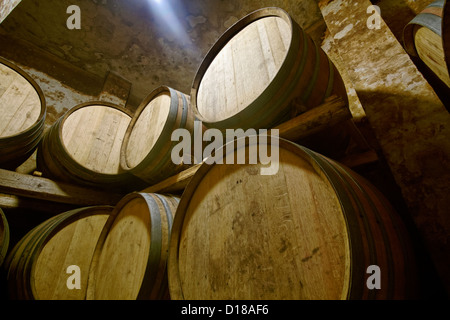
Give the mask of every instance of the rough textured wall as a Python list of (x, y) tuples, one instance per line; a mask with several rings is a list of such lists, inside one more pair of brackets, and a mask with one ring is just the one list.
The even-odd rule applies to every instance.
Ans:
[[(297, 1), (277, 1), (197, 0), (192, 1), (170, 0), (129, 0), (86, 0), (74, 1), (70, 0), (48, 1), (24, 0), (0, 26), (0, 33), (28, 42), (86, 71), (103, 78), (109, 70), (117, 73), (132, 83), (131, 95), (141, 99), (152, 90), (161, 85), (168, 85), (189, 94), (191, 84), (199, 65), (209, 49), (226, 29), (243, 16), (257, 9), (268, 6), (276, 6), (285, 9), (304, 28), (312, 27), (313, 36), (318, 40), (324, 29), (324, 25), (317, 5), (313, 0)], [(72, 15), (65, 12), (72, 3), (78, 5), (81, 11), (81, 30), (69, 30), (66, 26), (66, 21)]]
[(2, 23), (2, 22), (13, 10), (21, 1), (22, 0), (0, 0), (0, 23)]
[(437, 269), (449, 293), (450, 291), (449, 253), (450, 243), (450, 219), (448, 213), (450, 202), (450, 173), (448, 169), (450, 162), (450, 115), (431, 87), (417, 69), (401, 45), (381, 18), (380, 29), (368, 29), (366, 23), (367, 17), (366, 10), (371, 3), (366, 0), (335, 0), (324, 3), (321, 8), (331, 34), (361, 103), (374, 130), (388, 164), (409, 208), (409, 213), (423, 237)]

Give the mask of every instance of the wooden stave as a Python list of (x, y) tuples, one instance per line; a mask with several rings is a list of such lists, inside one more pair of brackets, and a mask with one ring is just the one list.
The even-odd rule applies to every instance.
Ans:
[(1, 267), (7, 255), (9, 246), (10, 236), (9, 225), (6, 217), (2, 209), (0, 207), (0, 267)]
[(134, 183), (140, 183), (127, 172), (122, 172), (115, 174), (109, 174), (96, 172), (84, 167), (71, 157), (66, 148), (62, 142), (62, 131), (65, 121), (71, 114), (80, 109), (94, 105), (109, 107), (120, 111), (132, 118), (132, 113), (128, 110), (118, 105), (109, 102), (101, 101), (90, 101), (78, 105), (74, 107), (67, 112), (54, 123), (44, 135), (40, 143), (37, 154), (37, 166), (44, 174), (50, 177), (67, 182), (74, 182), (74, 183), (91, 187), (125, 188)]
[[(77, 210), (73, 213), (64, 218), (64, 220), (59, 221), (57, 225), (50, 230), (44, 234), (44, 237), (37, 247), (37, 248), (30, 257), (33, 262), (34, 263), (29, 265), (26, 271), (33, 277), (36, 273), (36, 268), (38, 257), (41, 253), (48, 241), (65, 227), (69, 225), (74, 222), (78, 222), (79, 220), (100, 214), (109, 216), (113, 210), (113, 206), (94, 206), (90, 207), (81, 208)], [(33, 297), (37, 297), (37, 292), (34, 281), (31, 281), (30, 286), (30, 292)], [(93, 240), (96, 244), (99, 238), (94, 238)], [(84, 266), (81, 266), (81, 269), (85, 272)], [(103, 229), (103, 224), (100, 228)], [(87, 288), (86, 287), (84, 290), (85, 292)], [(86, 279), (86, 285), (87, 283), (87, 277)]]
[[(299, 150), (310, 158), (314, 166), (320, 168), (327, 177), (338, 195), (345, 213), (350, 236), (351, 248), (351, 267), (350, 288), (347, 296), (347, 300), (376, 299), (415, 299), (417, 295), (417, 271), (415, 265), (415, 257), (408, 232), (403, 222), (383, 194), (364, 178), (343, 165), (313, 151), (289, 141), (280, 138), (280, 147), (286, 147), (290, 150)], [(198, 184), (212, 166), (203, 163), (191, 180), (185, 190), (181, 198), (174, 221), (168, 259), (169, 287), (172, 300), (185, 300), (178, 271), (178, 246), (186, 210)], [(389, 285), (388, 291), (370, 290), (366, 287), (366, 280), (368, 276), (364, 267), (382, 262), (382, 286)], [(386, 275), (383, 270), (389, 270), (389, 281), (385, 282)], [(358, 208), (371, 208), (372, 211), (361, 212)], [(385, 238), (370, 238), (373, 233), (380, 235)], [(376, 223), (368, 224), (366, 219), (370, 219)], [(387, 226), (383, 225), (377, 221), (385, 221)], [(381, 206), (379, 212), (376, 203)], [(363, 214), (368, 214), (363, 218), (359, 217)], [(390, 228), (391, 234), (385, 230)], [(371, 248), (372, 252), (366, 248)], [(394, 274), (391, 269), (395, 269)]]
[[(318, 47), (297, 23), (282, 8), (270, 7), (257, 10), (249, 14), (231, 26), (216, 42), (209, 50), (198, 69), (191, 88), (190, 98), (192, 107), (196, 117), (204, 123), (205, 127), (212, 128), (217, 128), (221, 130), (241, 128), (245, 130), (251, 128), (256, 129), (271, 128), (293, 117), (292, 110), (296, 108), (292, 105), (294, 99), (303, 100), (302, 104), (308, 104), (307, 109), (318, 106), (328, 95), (337, 94), (347, 101), (347, 95), (344, 83), (337, 69), (322, 49)], [(197, 96), (201, 81), (209, 65), (230, 39), (251, 23), (261, 18), (275, 16), (281, 18), (288, 23), (292, 32), (291, 44), (286, 57), (276, 76), (265, 90), (248, 106), (236, 114), (226, 119), (212, 122), (202, 116), (197, 108)], [(327, 68), (334, 67), (328, 70), (332, 74), (327, 84), (324, 96), (320, 99), (310, 99), (308, 95), (301, 97), (306, 93), (302, 91), (309, 85), (300, 85), (303, 72), (307, 58), (310, 54), (319, 55), (322, 59), (327, 58)], [(314, 51), (308, 50), (305, 54), (304, 47), (313, 47)], [(337, 84), (332, 89), (328, 88), (331, 83)], [(316, 73), (323, 73), (316, 65)], [(308, 82), (304, 75), (303, 82)], [(320, 90), (316, 90), (315, 95), (319, 94)]]
[[(194, 126), (194, 116), (189, 103), (189, 97), (183, 93), (168, 86), (160, 86), (151, 92), (142, 102), (136, 111), (129, 125), (125, 134), (120, 153), (120, 164), (123, 170), (150, 184), (155, 184), (187, 168), (189, 165), (175, 165), (171, 159), (171, 150), (178, 142), (171, 141), (171, 135), (174, 130), (179, 128), (186, 129), (190, 132), (192, 137)], [(169, 92), (171, 99), (170, 111), (167, 120), (161, 133), (154, 146), (141, 162), (137, 166), (132, 167), (127, 163), (126, 154), (132, 130), (140, 115), (145, 109), (148, 103), (162, 92)]]
[(43, 132), (44, 123), (42, 122), (37, 128), (36, 132), (35, 132), (28, 137), (9, 143), (8, 143), (11, 147), (4, 146), (3, 151), (5, 151), (2, 155), (2, 166), (8, 169), (13, 169), (30, 157), (37, 148), (44, 135)]
[(36, 263), (39, 255), (48, 241), (65, 227), (72, 223), (99, 212), (112, 212), (113, 206), (93, 206), (82, 208), (74, 209), (55, 216), (43, 222), (31, 230), (19, 241), (11, 252), (8, 257), (7, 277), (9, 294), (11, 299), (20, 300), (37, 300), (41, 299), (37, 295), (33, 276), (35, 271)]
[[(119, 215), (121, 210), (125, 207), (130, 200), (140, 198), (146, 202), (150, 208), (159, 208), (158, 202), (162, 204), (165, 210), (165, 215), (167, 218), (167, 226), (168, 236), (165, 249), (168, 249), (174, 216), (179, 202), (179, 197), (175, 196), (140, 192), (132, 192), (123, 197), (115, 207), (102, 232), (99, 239), (98, 244), (94, 252), (88, 282), (88, 288), (86, 296), (86, 300), (100, 300), (96, 295), (96, 281), (98, 276), (99, 260), (101, 259), (102, 251), (108, 236), (110, 230), (113, 226), (116, 219)], [(149, 250), (148, 262), (142, 283), (140, 288), (136, 300), (166, 300), (170, 299), (167, 276), (167, 260), (161, 259), (161, 251), (159, 257), (156, 251), (161, 248), (152, 246)], [(162, 268), (158, 268), (156, 273), (153, 272), (152, 267), (162, 264), (166, 265)], [(151, 220), (152, 224), (152, 230), (157, 230), (162, 224), (153, 225), (153, 220)], [(152, 237), (151, 243), (158, 243), (162, 245), (160, 239), (156, 239)], [(149, 209), (149, 215), (158, 219), (157, 214), (153, 214)], [(154, 259), (156, 254), (156, 261), (150, 261), (152, 257)], [(160, 285), (155, 286), (155, 282)], [(173, 212), (170, 207), (174, 208)]]
[[(442, 86), (442, 90), (446, 91), (450, 85), (450, 80), (449, 76), (450, 64), (448, 56), (450, 51), (448, 30), (449, 28), (445, 23), (445, 10), (449, 11), (444, 0), (437, 0), (430, 4), (407, 24), (403, 31), (403, 41), (405, 49), (412, 57), (420, 59), (424, 64), (427, 70), (433, 72), (432, 76), (436, 77), (437, 82), (436, 86)], [(416, 33), (422, 32), (421, 39), (425, 38), (424, 31), (428, 38), (435, 34), (439, 37), (439, 44), (436, 43), (439, 47), (431, 46), (427, 44), (416, 44)], [(431, 43), (435, 45), (435, 41), (430, 40)], [(445, 59), (441, 60), (441, 53)]]
[(434, 13), (426, 12), (427, 8), (443, 8), (445, 1), (443, 0), (437, 0), (428, 5), (424, 10), (411, 20), (405, 27), (403, 31), (403, 42), (406, 50), (410, 55), (414, 56), (418, 56), (417, 50), (416, 50), (414, 42), (414, 29), (416, 25), (422, 26), (430, 29), (434, 32), (440, 36), (442, 32), (441, 25), (441, 17)]
[(42, 232), (53, 226), (64, 215), (70, 214), (67, 212), (55, 216), (41, 223), (30, 231), (24, 236), (19, 241), (13, 248), (8, 255), (7, 259), (5, 262), (5, 268), (7, 276), (9, 297), (14, 300), (19, 299), (25, 299), (26, 293), (23, 289), (26, 282), (23, 271), (25, 266), (28, 262), (27, 255), (23, 254), (32, 250), (32, 244), (40, 239)]
[[(371, 246), (373, 246), (373, 255), (368, 263), (377, 265), (377, 261), (384, 261), (383, 264), (388, 266), (388, 278), (382, 273), (382, 288), (387, 285), (393, 291), (368, 290), (364, 286), (363, 291), (363, 297), (369, 299), (389, 300), (398, 299), (409, 299), (417, 297), (416, 272), (415, 263), (406, 263), (415, 261), (415, 256), (412, 249), (411, 240), (405, 225), (395, 210), (382, 193), (366, 179), (340, 163), (304, 148), (319, 164), (325, 168), (328, 175), (332, 171), (341, 182), (345, 184), (345, 188), (358, 203), (363, 210), (365, 215), (364, 219), (370, 220), (373, 222), (361, 221), (359, 229), (364, 228), (367, 234), (370, 234), (369, 240), (373, 240)], [(358, 290), (351, 292), (350, 299), (360, 299), (360, 295), (355, 294)], [(361, 283), (364, 283), (365, 270), (361, 270)], [(393, 259), (399, 255), (404, 255), (405, 259)], [(384, 246), (380, 243), (389, 244)], [(404, 273), (408, 274), (403, 277)], [(374, 234), (378, 234), (375, 238)]]
[[(93, 179), (95, 183), (98, 176), (98, 183), (113, 183), (118, 180), (119, 184), (122, 181), (120, 180), (128, 178), (128, 174), (124, 173), (114, 174), (110, 174), (98, 173), (79, 165), (71, 156), (62, 158), (62, 164), (67, 168), (69, 172), (75, 173), (83, 180), (89, 181)], [(66, 120), (72, 114), (76, 111), (80, 109), (94, 105), (98, 105), (107, 107), (112, 108), (118, 110), (132, 118), (133, 114), (127, 109), (115, 104), (109, 102), (99, 101), (92, 101), (75, 106), (64, 115), (56, 128), (58, 132), (57, 139), (54, 140), (55, 144), (57, 144), (61, 151), (68, 155), (67, 149), (64, 145), (61, 140), (63, 127)]]
[(28, 158), (34, 151), (37, 147), (39, 141), (42, 137), (43, 133), (47, 110), (45, 96), (42, 90), (35, 80), (27, 73), (16, 65), (5, 59), (0, 56), (0, 63), (20, 74), (25, 80), (27, 80), (34, 89), (38, 95), (41, 103), (41, 110), (37, 120), (30, 128), (11, 136), (0, 138), (0, 165), (1, 165), (7, 168), (14, 168)]
[(72, 213), (73, 212), (68, 212), (56, 216), (41, 224), (38, 227), (27, 234), (21, 244), (24, 247), (21, 253), (20, 248), (15, 251), (15, 255), (13, 259), (14, 264), (12, 270), (13, 271), (12, 275), (8, 275), (8, 286), (11, 294), (12, 287), (16, 286), (15, 292), (11, 295), (14, 299), (23, 300), (34, 300), (33, 296), (31, 292), (30, 275), (29, 270), (30, 266), (33, 262), (30, 257), (29, 253), (36, 249), (38, 244), (43, 240), (44, 236), (48, 231), (57, 226), (59, 222)]

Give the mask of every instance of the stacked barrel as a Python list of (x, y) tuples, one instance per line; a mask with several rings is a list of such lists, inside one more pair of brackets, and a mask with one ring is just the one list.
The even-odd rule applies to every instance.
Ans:
[[(347, 148), (348, 136), (342, 125), (332, 125), (326, 133), (315, 135), (307, 147), (279, 138), (275, 147), (270, 140), (243, 138), (242, 143), (226, 142), (214, 154), (223, 164), (203, 162), (182, 194), (172, 195), (130, 191), (142, 185), (154, 185), (188, 168), (195, 162), (191, 153), (180, 163), (173, 163), (172, 152), (178, 141), (171, 141), (175, 129), (185, 129), (192, 139), (198, 120), (200, 136), (209, 128), (224, 133), (229, 129), (270, 129), (292, 118), (315, 108), (332, 96), (339, 96), (347, 103), (345, 86), (334, 64), (286, 12), (278, 8), (264, 8), (251, 13), (229, 28), (212, 47), (198, 69), (189, 95), (167, 86), (158, 87), (144, 99), (134, 114), (118, 106), (97, 101), (76, 106), (55, 123), (45, 135), (38, 152), (38, 164), (45, 176), (98, 188), (123, 187), (127, 193), (116, 206), (82, 208), (57, 215), (33, 229), (12, 249), (6, 262), (10, 295), (19, 299), (359, 299), (403, 299), (413, 294), (415, 264), (407, 232), (401, 219), (382, 194), (365, 179), (330, 158)], [(260, 175), (266, 166), (260, 156), (254, 164), (248, 161), (260, 148), (278, 154), (277, 169), (268, 175)], [(71, 264), (80, 267), (82, 291), (69, 291), (67, 268)], [(376, 265), (380, 269), (381, 289), (371, 290), (367, 285), (367, 270)], [(226, 163), (230, 153), (244, 155), (245, 163)]]
[(449, 74), (450, 62), (450, 28), (447, 21), (450, 14), (450, 7), (445, 0), (438, 0), (432, 2), (425, 8), (405, 26), (403, 33), (403, 38), (405, 49), (412, 57), (419, 58), (425, 65), (440, 81), (446, 89), (445, 97), (447, 96), (450, 85), (450, 78)]
[(42, 91), (38, 85), (27, 73), (17, 66), (0, 57), (0, 112), (2, 119), (0, 123), (0, 167), (9, 168), (15, 168), (27, 159), (36, 149), (44, 131), (44, 125), (46, 114), (46, 107), (45, 98)]

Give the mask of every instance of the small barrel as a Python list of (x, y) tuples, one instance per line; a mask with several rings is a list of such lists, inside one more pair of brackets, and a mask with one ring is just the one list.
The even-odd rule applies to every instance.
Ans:
[(227, 30), (210, 49), (197, 71), (191, 90), (191, 105), (197, 118), (202, 121), (205, 127), (223, 130), (230, 129), (269, 129), (290, 118), (318, 106), (328, 97), (334, 94), (347, 100), (346, 90), (342, 78), (332, 62), (321, 48), (317, 46), (314, 42), (285, 11), (279, 8), (263, 8), (247, 15)]
[(131, 112), (115, 104), (97, 101), (93, 101), (78, 105), (70, 110), (53, 124), (43, 138), (38, 149), (37, 160), (38, 169), (43, 172), (44, 176), (61, 181), (71, 182), (92, 187), (107, 188), (121, 188), (126, 189), (134, 177), (120, 168), (120, 151), (125, 133), (132, 117)]
[(146, 97), (138, 108), (126, 131), (121, 151), (120, 163), (122, 168), (135, 176), (148, 183), (153, 184), (173, 175), (187, 167), (182, 164), (175, 164), (172, 158), (172, 149), (179, 141), (171, 141), (172, 132), (177, 129), (186, 129), (193, 141), (194, 121), (194, 115), (190, 108), (188, 96), (178, 91), (166, 86), (161, 86), (153, 91)]
[(100, 242), (101, 246), (96, 249), (90, 274), (87, 297), (88, 300), (102, 300), (169, 299), (166, 265), (173, 218), (179, 201), (177, 197), (143, 193), (131, 193), (124, 197), (117, 205), (111, 218), (106, 225)]
[(8, 251), (10, 236), (9, 229), (9, 225), (5, 215), (2, 209), (0, 207), (0, 266), (2, 265)]
[[(248, 164), (256, 148), (269, 148), (264, 141), (250, 140), (223, 153), (223, 164), (202, 164), (183, 193), (175, 217), (169, 251), (168, 265), (170, 294), (172, 299), (265, 300), (405, 299), (413, 295), (416, 282), (415, 262), (408, 232), (401, 219), (379, 191), (367, 181), (349, 169), (306, 148), (283, 139), (279, 140), (279, 161), (273, 158), (271, 174), (261, 175), (261, 169), (266, 168), (260, 161)], [(226, 158), (232, 154), (245, 157), (247, 164), (226, 164)], [(272, 156), (275, 147), (270, 144)]]
[[(72, 210), (53, 217), (45, 221), (26, 234), (15, 246), (8, 255), (5, 265), (7, 273), (8, 290), (10, 299), (31, 300), (85, 300), (89, 271), (93, 254), (102, 231), (113, 210), (111, 206), (96, 206)], [(68, 267), (75, 266), (79, 268), (73, 280), (69, 279), (74, 271)], [(72, 284), (76, 285), (79, 280), (79, 288), (68, 287)]]
[(42, 91), (36, 82), (26, 73), (18, 67), (2, 58), (0, 58), (0, 112), (1, 116), (0, 127), (0, 166), (9, 169), (14, 169), (29, 157), (35, 150), (41, 138), (43, 133), (46, 114), (46, 105), (45, 98)]
[(450, 81), (443, 41), (443, 32), (446, 28), (444, 22), (444, 9), (445, 0), (439, 0), (433, 2), (429, 5), (405, 26), (403, 33), (403, 38), (405, 49), (410, 55), (418, 57), (450, 88)]

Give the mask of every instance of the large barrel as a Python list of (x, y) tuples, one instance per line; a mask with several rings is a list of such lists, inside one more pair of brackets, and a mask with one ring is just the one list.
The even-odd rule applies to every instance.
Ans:
[[(26, 234), (15, 246), (8, 255), (5, 265), (7, 277), (9, 297), (13, 299), (60, 300), (84, 300), (86, 295), (89, 271), (93, 254), (102, 231), (113, 209), (109, 206), (97, 206), (72, 210), (53, 217), (45, 221)], [(79, 266), (79, 289), (69, 288), (68, 284), (72, 271), (68, 272), (69, 266)]]
[(219, 38), (209, 51), (200, 66), (193, 82), (191, 92), (191, 105), (196, 115), (208, 128), (229, 129), (252, 129), (270, 128), (294, 116), (319, 105), (332, 94), (347, 98), (346, 90), (342, 78), (332, 62), (327, 56), (284, 10), (277, 8), (263, 8), (247, 15), (232, 26)]
[(29, 157), (35, 150), (42, 136), (46, 114), (46, 107), (45, 98), (42, 91), (36, 82), (25, 72), (15, 65), (1, 58), (0, 59), (0, 112), (1, 116), (0, 127), (0, 166), (9, 169), (13, 169), (19, 165)]
[(174, 130), (179, 129), (187, 129), (191, 137), (194, 130), (194, 116), (189, 105), (189, 97), (178, 91), (166, 86), (161, 86), (150, 93), (143, 101), (138, 108), (126, 131), (122, 146), (120, 162), (122, 168), (150, 184), (154, 184), (166, 178), (179, 172), (184, 168), (183, 164), (177, 165), (172, 161), (171, 154), (173, 147), (179, 142), (175, 141), (171, 141), (171, 136)]
[(105, 228), (94, 256), (92, 267), (90, 272), (87, 299), (102, 300), (168, 299), (167, 258), (173, 218), (179, 201), (177, 197), (143, 193), (131, 193), (124, 197), (117, 205)]
[(8, 251), (10, 237), (9, 230), (9, 225), (5, 215), (2, 209), (0, 207), (0, 266), (2, 265)]
[(132, 176), (120, 168), (120, 151), (125, 133), (132, 117), (131, 112), (115, 104), (97, 101), (92, 101), (75, 106), (53, 124), (44, 136), (38, 149), (37, 160), (38, 169), (42, 171), (45, 176), (50, 177), (56, 180), (71, 182), (92, 187), (109, 188), (124, 188), (131, 183)]
[[(265, 167), (261, 163), (249, 164), (249, 149), (256, 146), (255, 141), (247, 142), (242, 146), (223, 153), (223, 163), (230, 152), (245, 152), (246, 164), (202, 164), (183, 193), (174, 221), (168, 261), (170, 295), (172, 299), (243, 299), (259, 300), (273, 299), (400, 299), (409, 297), (415, 284), (414, 255), (411, 249), (407, 230), (398, 215), (386, 200), (369, 182), (350, 170), (304, 147), (285, 140), (279, 140), (279, 170), (272, 175), (261, 175), (259, 170)], [(377, 285), (377, 278), (381, 289), (374, 289), (372, 285)], [(375, 274), (371, 266), (379, 266)], [(260, 141), (259, 148), (265, 144)]]
[(443, 18), (443, 11), (445, 0), (438, 0), (429, 5), (405, 26), (403, 35), (405, 48), (410, 55), (418, 57), (450, 88), (450, 79), (446, 61), (443, 40), (443, 31), (446, 29)]

